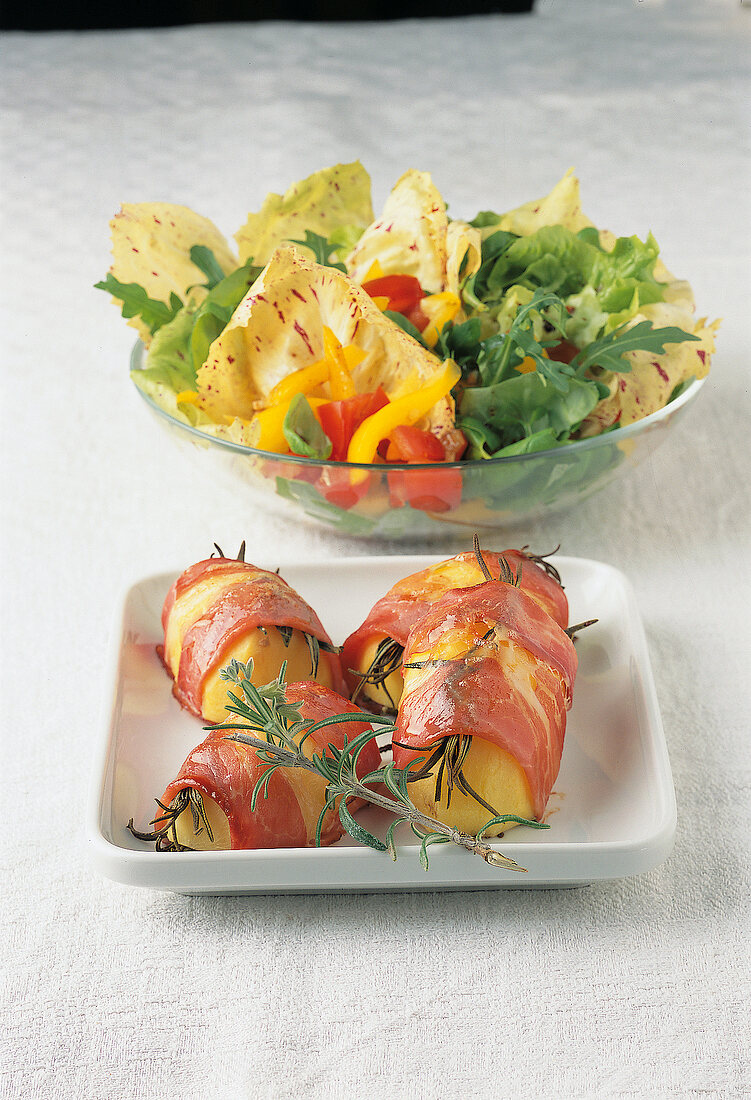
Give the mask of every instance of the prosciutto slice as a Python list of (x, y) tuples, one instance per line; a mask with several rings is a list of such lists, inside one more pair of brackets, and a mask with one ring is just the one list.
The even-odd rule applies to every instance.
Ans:
[[(521, 766), (528, 782), (536, 817), (541, 818), (559, 770), (568, 711), (578, 664), (575, 649), (566, 632), (522, 589), (495, 580), (472, 588), (450, 591), (431, 607), (408, 635), (403, 664), (417, 663), (425, 671), (406, 682), (396, 722), (394, 757), (397, 766), (405, 767), (419, 749), (421, 754), (444, 738), (455, 735), (479, 737), (507, 751)], [(468, 638), (464, 652), (452, 658), (430, 657), (453, 631), (459, 638), (463, 629)]]
[[(226, 654), (234, 643), (259, 626), (293, 628), (311, 635), (326, 645), (332, 646), (331, 640), (315, 612), (297, 592), (279, 575), (246, 563), (231, 559), (215, 558), (197, 563), (184, 572), (175, 582), (168, 593), (162, 610), (162, 624), (166, 634), (170, 620), (180, 601), (196, 584), (217, 583), (217, 596), (198, 618), (188, 624), (182, 642), (177, 670), (170, 667), (174, 682), (173, 692), (181, 705), (200, 718), (204, 683), (211, 672), (223, 663)], [(337, 653), (321, 652), (319, 660), (328, 662), (332, 673), (332, 682), (337, 689), (345, 689)]]
[[(167, 787), (161, 800), (166, 807), (183, 789), (192, 788), (215, 801), (228, 818), (232, 849), (303, 847), (315, 843), (315, 823), (324, 803), (325, 782), (303, 769), (277, 769), (269, 780), (268, 797), (259, 796), (255, 810), (250, 810), (253, 788), (269, 766), (260, 760), (255, 749), (232, 740), (230, 731), (215, 728), (187, 757), (174, 780)], [(312, 681), (304, 681), (288, 685), (286, 695), (289, 702), (299, 702), (302, 716), (315, 722), (342, 713), (357, 712), (357, 708), (337, 693)], [(317, 754), (324, 754), (330, 744), (343, 748), (345, 735), (350, 743), (370, 728), (367, 722), (353, 721), (327, 726), (309, 737)], [(374, 737), (364, 747), (358, 759), (357, 772), (361, 776), (380, 767), (380, 752)], [(331, 811), (325, 820), (322, 841), (330, 845), (343, 834), (337, 813)]]
[[(458, 574), (475, 578), (473, 584), (482, 584), (485, 580), (473, 552), (465, 552), (399, 580), (372, 608), (363, 624), (347, 638), (341, 650), (343, 670), (359, 669), (359, 659), (369, 640), (375, 635), (386, 635), (404, 647), (410, 632), (436, 601), (449, 591), (460, 586), (457, 582)], [(561, 584), (521, 551), (507, 550), (500, 552), (483, 551), (483, 557), (492, 575), (498, 577), (501, 570), (501, 557), (505, 559), (515, 575), (521, 570), (520, 587), (534, 600), (564, 629), (568, 626), (568, 602)], [(474, 565), (475, 569), (468, 573), (466, 565)]]

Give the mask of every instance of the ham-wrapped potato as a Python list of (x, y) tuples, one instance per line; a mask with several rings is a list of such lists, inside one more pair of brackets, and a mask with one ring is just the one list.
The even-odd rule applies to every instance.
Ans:
[[(341, 650), (342, 663), (352, 697), (371, 707), (373, 703), (387, 711), (397, 710), (403, 687), (401, 668), (403, 649), (412, 628), (447, 591), (454, 589), (465, 589), (481, 584), (487, 579), (476, 552), (465, 552), (430, 566), (399, 581), (374, 605), (363, 624), (346, 639)], [(520, 580), (520, 587), (548, 613), (564, 630), (568, 624), (568, 602), (556, 569), (542, 558), (514, 549), (498, 553), (483, 551), (482, 556), (487, 567), (496, 578), (504, 571), (502, 559)]]
[(278, 575), (243, 561), (219, 556), (200, 561), (183, 572), (169, 590), (161, 612), (164, 635), (163, 660), (174, 681), (173, 694), (187, 710), (213, 724), (226, 718), (226, 685), (220, 679), (221, 669), (234, 659), (244, 663), (253, 660), (253, 684), (262, 685), (275, 679), (283, 662), (287, 661), (287, 680), (310, 679), (338, 691), (345, 690), (339, 656), (316, 613), (292, 587)]
[[(326, 780), (303, 768), (280, 768), (273, 772), (268, 782), (267, 796), (260, 792), (254, 810), (250, 808), (254, 787), (271, 765), (260, 760), (256, 749), (232, 739), (232, 731), (219, 728), (212, 730), (203, 742), (192, 750), (159, 801), (161, 810), (152, 823), (154, 832), (134, 834), (141, 839), (156, 841), (159, 850), (214, 850), (301, 847), (315, 845), (317, 822), (325, 804)], [(310, 680), (286, 686), (286, 696), (290, 703), (298, 703), (302, 718), (316, 722), (343, 713), (359, 713), (356, 707), (337, 693)], [(369, 729), (368, 722), (354, 721), (329, 725), (312, 733), (304, 743), (305, 755), (325, 754), (330, 743), (341, 750), (346, 736), (349, 744)], [(358, 758), (357, 773), (362, 776), (380, 766), (380, 752), (374, 738), (365, 745)], [(322, 824), (321, 843), (332, 844), (344, 833), (335, 807), (327, 811)]]
[[(410, 632), (403, 658), (404, 684), (394, 735), (394, 761), (400, 769), (412, 764), (415, 781), (409, 783), (410, 796), (419, 810), (467, 833), (477, 833), (490, 818), (507, 813), (540, 821), (558, 773), (577, 665), (576, 651), (566, 631), (522, 588), (493, 579), (469, 589), (449, 591), (431, 607)], [(507, 828), (508, 824), (491, 827), (490, 837)]]

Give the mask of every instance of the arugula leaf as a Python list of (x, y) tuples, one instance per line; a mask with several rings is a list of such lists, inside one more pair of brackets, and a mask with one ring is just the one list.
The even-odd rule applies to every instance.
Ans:
[(404, 315), (395, 311), (387, 310), (383, 310), (384, 315), (395, 323), (420, 344), (424, 347), (427, 347), (421, 333), (411, 321)]
[(465, 374), (477, 367), (477, 359), (481, 345), (482, 325), (479, 318), (474, 317), (466, 321), (454, 324), (448, 324), (443, 327), (433, 351), (443, 360), (449, 358), (453, 359)]
[(346, 269), (345, 265), (330, 258), (336, 253), (340, 245), (331, 242), (322, 236), (306, 228), (304, 241), (291, 239), (291, 243), (296, 244), (309, 249), (313, 252), (315, 261), (324, 266), (329, 266), (345, 273)]
[(640, 351), (648, 351), (657, 354), (664, 354), (665, 344), (698, 341), (700, 337), (673, 326), (654, 329), (651, 321), (645, 320), (630, 328), (622, 326), (596, 340), (580, 351), (572, 360), (571, 367), (575, 369), (577, 376), (583, 375), (587, 369), (596, 366), (609, 371), (619, 373), (627, 373), (631, 371), (631, 364), (622, 358), (627, 352)]
[(477, 366), (485, 386), (492, 386), (513, 376), (514, 369), (526, 355), (533, 359), (536, 369), (543, 377), (563, 393), (567, 391), (568, 377), (575, 372), (567, 365), (543, 356), (544, 346), (534, 334), (534, 316), (542, 316), (550, 327), (563, 335), (562, 319), (565, 315), (565, 308), (562, 301), (554, 294), (537, 290), (528, 302), (518, 309), (507, 334), (498, 333), (481, 342), (477, 357)]
[(190, 258), (192, 263), (207, 277), (208, 281), (207, 285), (210, 290), (225, 278), (225, 273), (217, 261), (212, 250), (204, 245), (193, 245), (190, 250)]
[(509, 457), (539, 452), (565, 446), (568, 440), (559, 440), (553, 428), (545, 428), (503, 448), (496, 452), (492, 457)]
[(568, 387), (565, 393), (550, 384), (537, 371), (510, 378), (490, 387), (466, 388), (462, 396), (460, 410), (462, 419), (469, 417), (496, 430), (504, 447), (545, 429), (552, 429), (558, 438), (571, 433), (592, 410), (599, 399), (598, 389), (594, 382), (576, 378), (568, 378)]
[(464, 434), (468, 441), (469, 447), (465, 457), (469, 459), (486, 459), (492, 457), (500, 449), (502, 436), (491, 425), (471, 416), (467, 416), (457, 420), (457, 426)]
[(295, 454), (321, 460), (329, 459), (332, 451), (332, 443), (317, 419), (310, 404), (304, 394), (298, 393), (293, 397), (283, 423), (283, 432), (291, 451)]
[(218, 337), (226, 326), (235, 310), (245, 296), (262, 269), (254, 265), (251, 258), (245, 264), (220, 280), (210, 291), (195, 314), (195, 323), (191, 337), (191, 355), (195, 372), (206, 361), (211, 343)]
[(153, 334), (163, 325), (172, 320), (183, 306), (182, 300), (173, 292), (168, 303), (149, 298), (143, 287), (135, 283), (125, 284), (108, 272), (104, 280), (94, 284), (95, 288), (107, 292), (122, 303), (121, 313), (124, 318), (128, 319), (138, 316)]

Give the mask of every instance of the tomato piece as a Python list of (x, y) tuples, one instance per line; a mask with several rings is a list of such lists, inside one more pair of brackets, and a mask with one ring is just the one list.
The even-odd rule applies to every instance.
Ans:
[(457, 469), (419, 469), (421, 464), (443, 462), (446, 456), (442, 442), (431, 433), (412, 426), (400, 426), (392, 431), (386, 456), (388, 461), (413, 464), (414, 470), (389, 471), (387, 475), (391, 506), (397, 508), (408, 504), (414, 508), (429, 512), (444, 512), (456, 508), (461, 501), (462, 487), (462, 471)]
[(462, 471), (458, 469), (421, 469), (417, 465), (414, 469), (403, 471), (389, 471), (388, 477), (390, 502), (392, 507), (398, 508), (408, 504), (413, 508), (428, 512), (445, 512), (455, 509), (461, 503), (462, 489)]
[(567, 340), (563, 340), (557, 344), (546, 348), (548, 358), (559, 362), (570, 363), (571, 361), (579, 351), (578, 347)]
[(388, 462), (409, 463), (424, 463), (441, 462), (445, 460), (445, 453), (443, 445), (437, 437), (430, 432), (411, 426), (403, 425), (396, 428), (390, 433), (389, 442), (386, 458)]
[(430, 323), (430, 319), (422, 309), (419, 302), (403, 314), (421, 333), (425, 330)]
[(331, 461), (346, 461), (349, 444), (355, 431), (363, 421), (388, 403), (388, 397), (380, 386), (376, 391), (326, 403), (319, 406), (316, 411), (324, 431), (332, 443), (332, 452), (330, 457)]
[(367, 473), (364, 478), (353, 482), (351, 471), (346, 468), (337, 468), (327, 467), (321, 473), (317, 486), (318, 490), (325, 498), (329, 502), (343, 509), (350, 509), (360, 501), (367, 493), (370, 487), (371, 475)]
[(395, 274), (383, 276), (375, 279), (369, 280), (362, 284), (362, 288), (372, 297), (383, 297), (388, 298), (388, 310), (406, 314), (424, 297), (424, 293), (417, 278), (410, 275)]

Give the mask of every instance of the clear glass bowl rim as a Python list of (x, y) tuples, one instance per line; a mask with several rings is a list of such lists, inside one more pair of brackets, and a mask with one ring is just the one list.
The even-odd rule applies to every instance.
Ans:
[[(452, 462), (410, 464), (388, 463), (358, 463), (324, 460), (261, 450), (208, 434), (172, 416), (140, 389), (136, 387), (140, 396), (158, 416), (179, 430), (205, 443), (216, 445), (234, 453), (295, 466), (339, 469), (348, 468), (377, 473), (404, 470), (488, 469), (572, 453), (580, 453), (610, 443), (631, 438), (669, 418), (673, 413), (693, 400), (704, 385), (706, 378), (694, 380), (679, 396), (657, 411), (624, 427), (565, 444), (560, 447), (523, 454), (484, 459), (459, 460)], [(138, 339), (131, 352), (130, 371), (141, 370), (144, 344)]]

